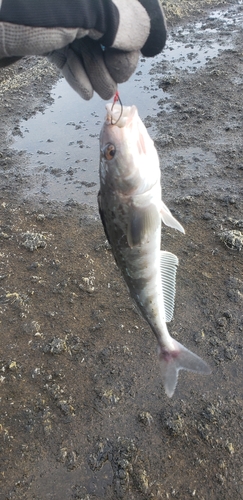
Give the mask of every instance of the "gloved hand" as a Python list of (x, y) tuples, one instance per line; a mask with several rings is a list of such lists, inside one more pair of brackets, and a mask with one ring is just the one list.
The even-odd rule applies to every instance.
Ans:
[(26, 0), (0, 0), (0, 66), (4, 66), (25, 55), (47, 55), (50, 60), (56, 64), (72, 87), (86, 100), (91, 99), (94, 90), (104, 99), (108, 100), (115, 94), (117, 83), (121, 83), (127, 80), (135, 70), (138, 61), (140, 50), (144, 56), (154, 56), (163, 49), (166, 39), (166, 28), (164, 16), (158, 0)]

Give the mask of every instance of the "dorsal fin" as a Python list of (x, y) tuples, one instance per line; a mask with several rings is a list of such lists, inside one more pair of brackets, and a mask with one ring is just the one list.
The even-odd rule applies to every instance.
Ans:
[(165, 322), (170, 322), (173, 317), (175, 296), (176, 286), (176, 273), (178, 264), (178, 260), (177, 256), (169, 252), (165, 251), (161, 251), (160, 254), (161, 256), (160, 261), (161, 279), (163, 295), (164, 300), (165, 318)]

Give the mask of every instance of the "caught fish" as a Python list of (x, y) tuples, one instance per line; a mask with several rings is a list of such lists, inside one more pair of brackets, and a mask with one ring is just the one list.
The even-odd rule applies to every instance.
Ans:
[(160, 250), (161, 240), (161, 220), (165, 224), (184, 233), (183, 227), (173, 216), (161, 198), (161, 192), (159, 158), (153, 142), (139, 116), (135, 106), (122, 107), (118, 104), (108, 104), (106, 119), (100, 134), (100, 189), (98, 197), (99, 209), (105, 232), (117, 264), (121, 271), (129, 289), (131, 295), (156, 336), (158, 343), (158, 353), (165, 393), (171, 398), (176, 387), (179, 370), (183, 369), (203, 374), (209, 374), (210, 370), (207, 364), (199, 357), (190, 351), (170, 336), (166, 323), (170, 322), (173, 316), (174, 307), (176, 272), (179, 261), (175, 255), (169, 252)]

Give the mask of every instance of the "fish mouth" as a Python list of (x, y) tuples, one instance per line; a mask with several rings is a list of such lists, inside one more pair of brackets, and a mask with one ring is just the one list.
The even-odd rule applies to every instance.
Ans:
[(129, 125), (133, 119), (134, 115), (137, 113), (137, 109), (135, 105), (129, 106), (124, 106), (124, 107), (117, 103), (116, 104), (112, 103), (108, 103), (106, 106), (107, 113), (106, 118), (106, 124), (109, 125), (118, 126), (116, 127), (122, 128)]

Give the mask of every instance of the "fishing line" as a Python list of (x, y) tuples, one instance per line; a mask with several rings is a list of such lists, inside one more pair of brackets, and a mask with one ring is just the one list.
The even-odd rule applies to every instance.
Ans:
[(117, 90), (114, 96), (113, 103), (111, 109), (111, 113), (112, 113), (115, 103), (117, 103), (118, 100), (121, 107), (121, 111), (120, 114), (118, 118), (114, 123), (112, 120), (112, 114), (111, 117), (111, 123), (112, 125), (116, 125), (120, 119), (122, 115), (123, 111), (123, 105), (120, 98), (119, 93)]

